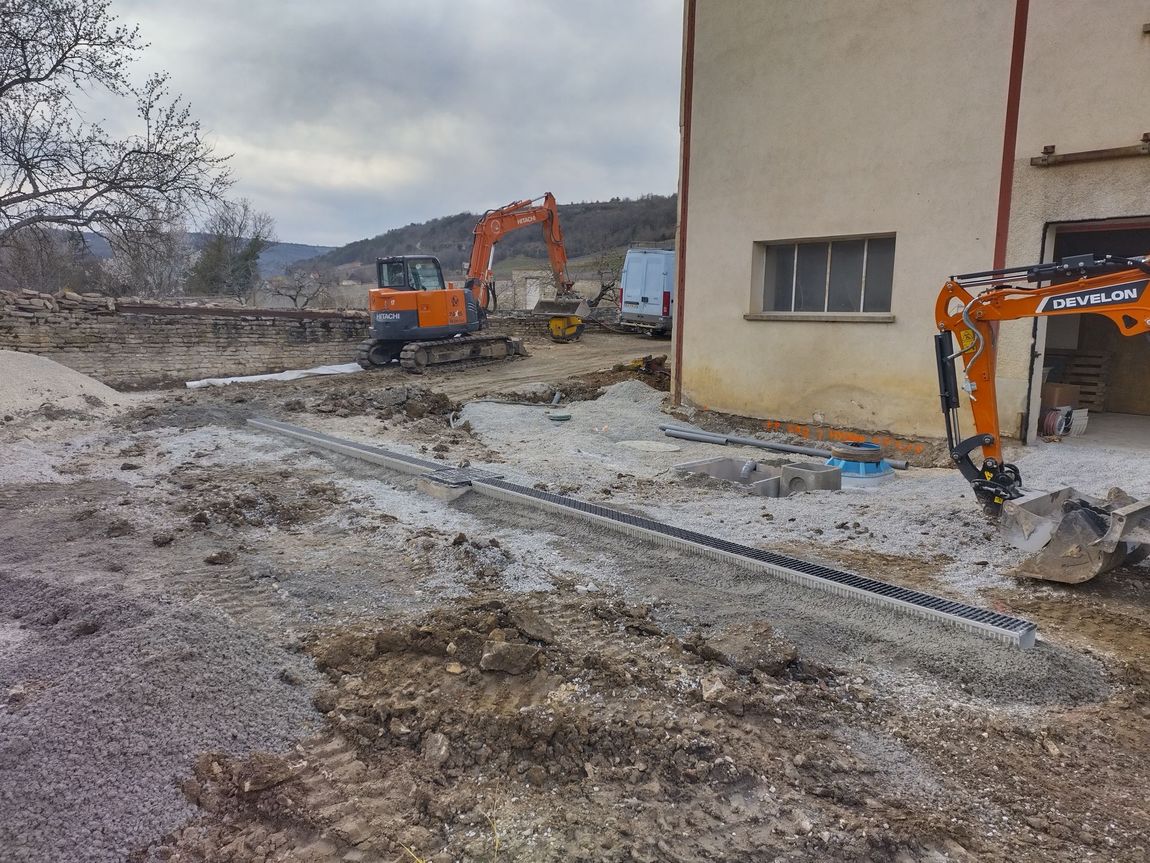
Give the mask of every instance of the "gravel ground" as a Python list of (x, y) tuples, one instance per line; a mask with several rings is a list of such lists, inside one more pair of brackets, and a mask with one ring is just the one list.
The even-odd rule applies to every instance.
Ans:
[[(894, 481), (877, 488), (808, 493), (777, 499), (751, 497), (729, 483), (676, 474), (674, 464), (722, 456), (770, 461), (777, 455), (757, 448), (709, 445), (674, 439), (678, 452), (642, 452), (620, 442), (635, 440), (670, 442), (657, 427), (672, 420), (661, 410), (665, 395), (635, 380), (610, 386), (599, 400), (564, 405), (572, 420), (558, 423), (546, 419), (545, 409), (483, 403), (468, 404), (461, 415), (486, 444), (501, 452), (509, 463), (498, 467), (510, 474), (544, 480), (587, 499), (611, 501), (669, 523), (765, 547), (797, 542), (811, 545), (811, 555), (817, 558), (820, 550), (868, 551), (940, 561), (949, 584), (956, 592), (973, 597), (979, 588), (1003, 583), (1003, 577), (1022, 560), (1023, 554), (1006, 545), (976, 504), (968, 485), (956, 471), (948, 469), (914, 469), (898, 472)], [(1096, 449), (1071, 451), (1057, 444), (1042, 443), (1016, 451), (1015, 457), (1029, 488), (1051, 489), (1070, 484), (1086, 493), (1104, 496), (1112, 485), (1121, 485), (1136, 497), (1150, 496), (1150, 453)], [(605, 485), (589, 478), (614, 472), (619, 480)]]
[[(518, 591), (572, 588), (593, 604), (620, 591), (635, 603), (653, 603), (658, 621), (676, 632), (720, 630), (768, 621), (799, 646), (802, 657), (859, 670), (903, 707), (1002, 711), (1024, 723), (1070, 704), (1080, 711), (1122, 689), (1098, 656), (1070, 649), (1057, 636), (1027, 653), (655, 546), (471, 495), (449, 504), (421, 493), (410, 478), (237, 426), (250, 404), (218, 408), (184, 405), (148, 426), (57, 420), (58, 434), (31, 414), (0, 429), (9, 458), (0, 463), (9, 520), (0, 527), (0, 675), (0, 860), (118, 860), (196, 814), (176, 787), (200, 752), (281, 751), (314, 728), (308, 688), (320, 679), (287, 645), (299, 632), (425, 608), (489, 588)], [(478, 439), (432, 418), (409, 424), (366, 416), (301, 416), (290, 421), (430, 458), (483, 460), (515, 481), (548, 487), (733, 539), (788, 551), (888, 553), (894, 581), (918, 565), (980, 604), (979, 589), (1010, 583), (1001, 575), (1012, 558), (952, 470), (911, 470), (884, 488), (803, 495), (779, 500), (751, 497), (728, 485), (675, 474), (674, 463), (719, 455), (770, 458), (764, 451), (675, 441), (673, 453), (635, 448), (631, 441), (668, 442), (659, 430), (664, 393), (627, 381), (597, 400), (563, 406), (571, 421), (552, 423), (541, 408), (473, 403), (464, 412)], [(1130, 493), (1150, 493), (1150, 456), (1049, 446), (1027, 448), (1018, 463), (1033, 486), (1073, 482), (1088, 492), (1109, 476), (1133, 477)], [(227, 521), (244, 499), (265, 521)], [(208, 567), (205, 555), (222, 548), (235, 554), (234, 564)], [(107, 532), (116, 519), (131, 521), (134, 533)], [(153, 545), (153, 531), (170, 531), (175, 541)], [(193, 521), (199, 509), (212, 510), (210, 524)]]
[[(231, 752), (280, 751), (315, 728), (316, 718), (305, 684), (318, 678), (307, 660), (245, 634), (222, 616), (205, 608), (123, 596), (123, 592), (47, 585), (40, 581), (0, 574), (0, 698), (0, 852), (4, 861), (115, 861), (197, 814), (176, 786), (200, 752), (219, 750)], [(287, 668), (295, 686), (279, 676)]]
[[(450, 504), (426, 496), (392, 472), (370, 468), (352, 459), (324, 456), (346, 474), (339, 482), (362, 511), (384, 511), (406, 525), (434, 524), (439, 531), (461, 532), (474, 539), (498, 538), (499, 546), (462, 561), (439, 543), (427, 542), (434, 557), (433, 576), (421, 581), (421, 587), (444, 598), (457, 595), (469, 569), (492, 567), (508, 589), (545, 589), (557, 580), (571, 580), (584, 593), (618, 589), (640, 602), (655, 602), (673, 616), (687, 609), (692, 620), (705, 619), (717, 626), (767, 620), (798, 645), (802, 653), (826, 663), (866, 662), (892, 686), (912, 693), (928, 687), (956, 697), (988, 698), (1000, 704), (1029, 705), (1089, 701), (1103, 696), (1108, 689), (1096, 661), (1049, 643), (1025, 652), (884, 609), (860, 604), (631, 538), (620, 536), (525, 507), (508, 506), (472, 493)], [(665, 508), (660, 514), (687, 527), (733, 531), (735, 525), (719, 521), (714, 512), (724, 504), (759, 524), (760, 499), (708, 488), (705, 503)], [(641, 431), (637, 422), (615, 419), (610, 398), (592, 421), (611, 425), (621, 440), (632, 440)], [(284, 439), (283, 445), (301, 455), (300, 446)], [(607, 501), (619, 506), (621, 495), (612, 494)], [(685, 489), (699, 501), (699, 487)], [(851, 496), (849, 492), (803, 498)], [(531, 484), (532, 479), (518, 474), (513, 478)], [(630, 394), (624, 403), (636, 403)]]

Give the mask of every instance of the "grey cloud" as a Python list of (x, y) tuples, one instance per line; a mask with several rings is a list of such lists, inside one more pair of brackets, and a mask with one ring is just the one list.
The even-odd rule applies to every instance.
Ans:
[(681, 0), (567, 1), (555, 0), (346, 0), (324, 4), (291, 0), (179, 2), (172, 0), (120, 0), (116, 8), (125, 20), (138, 22), (150, 46), (140, 67), (164, 68), (225, 151), (235, 151), (236, 191), (275, 215), (283, 240), (339, 243), (375, 234), (393, 226), (468, 209), (476, 210), (551, 190), (563, 201), (670, 192), (676, 183)]

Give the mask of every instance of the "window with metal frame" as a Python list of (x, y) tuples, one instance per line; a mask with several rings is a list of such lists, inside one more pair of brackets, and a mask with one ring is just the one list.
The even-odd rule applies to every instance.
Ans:
[(890, 235), (811, 241), (802, 241), (765, 244), (764, 279), (762, 301), (762, 312), (787, 313), (889, 313), (891, 309), (895, 237)]

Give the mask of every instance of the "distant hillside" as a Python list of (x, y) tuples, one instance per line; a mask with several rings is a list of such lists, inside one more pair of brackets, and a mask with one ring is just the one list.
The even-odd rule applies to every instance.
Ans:
[[(628, 246), (632, 243), (668, 240), (674, 237), (677, 217), (676, 196), (646, 195), (637, 200), (615, 199), (610, 201), (559, 205), (559, 214), (569, 258), (581, 258)], [(313, 262), (318, 266), (336, 266), (373, 263), (379, 257), (403, 254), (425, 254), (437, 256), (447, 271), (463, 271), (472, 243), (472, 232), (479, 215), (462, 213), (393, 229), (372, 238), (357, 241), (328, 252)], [(512, 257), (536, 262), (548, 260), (540, 228), (531, 226), (506, 235), (497, 246), (496, 259), (500, 262)]]
[(334, 247), (326, 246), (320, 246), (292, 243), (275, 243), (262, 253), (259, 260), (260, 275), (265, 278), (284, 274), (289, 266), (303, 260), (308, 260), (332, 251)]
[[(260, 273), (265, 278), (284, 274), (289, 265), (332, 251), (333, 247), (290, 243), (274, 243), (259, 258)], [(100, 259), (111, 258), (111, 250), (106, 240), (99, 235), (86, 233), (85, 240), (93, 255)], [(188, 235), (193, 246), (199, 246), (205, 235), (193, 232)]]

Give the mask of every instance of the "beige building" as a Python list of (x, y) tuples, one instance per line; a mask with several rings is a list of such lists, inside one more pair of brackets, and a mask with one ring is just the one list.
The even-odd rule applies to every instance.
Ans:
[[(682, 121), (680, 298), (676, 326), (676, 393), (685, 403), (793, 424), (820, 437), (820, 425), (936, 437), (942, 434), (932, 342), (935, 296), (948, 275), (1093, 251), (1133, 255), (1150, 253), (1150, 146), (1141, 143), (1150, 126), (1150, 3), (1125, 0), (686, 0)], [(1094, 410), (1150, 415), (1150, 344), (1142, 338), (1122, 338), (1103, 318), (1083, 317), (1004, 323), (1000, 335), (1000, 407), (1004, 434), (1034, 436), (1043, 376), (1087, 374), (1083, 397)]]

